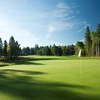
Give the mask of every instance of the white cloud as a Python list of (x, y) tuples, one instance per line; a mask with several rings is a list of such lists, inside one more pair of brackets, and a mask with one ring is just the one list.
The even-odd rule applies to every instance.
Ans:
[(84, 29), (81, 29), (77, 30), (77, 33), (84, 31), (82, 30)]
[(47, 40), (49, 38), (53, 36), (51, 35), (53, 34), (50, 33), (46, 34), (46, 36)]
[(65, 3), (61, 2), (59, 3), (58, 3), (57, 7), (61, 9), (68, 9), (70, 7)]
[(46, 34), (46, 38), (48, 39), (48, 38), (52, 37), (52, 33), (58, 30), (57, 29), (55, 26), (51, 25), (49, 25), (48, 28), (48, 34)]
[(52, 33), (56, 31), (56, 28), (55, 27), (50, 25), (48, 28), (48, 32), (51, 33)]
[(63, 30), (68, 30), (73, 29), (74, 25), (74, 23), (64, 22), (58, 22), (60, 21), (56, 22), (58, 21), (52, 23), (48, 26), (48, 30), (47, 33), (46, 38), (51, 38), (55, 32), (57, 32)]
[(89, 24), (85, 21), (80, 21), (78, 22), (77, 33), (79, 33), (85, 30), (87, 26), (90, 26), (90, 24)]

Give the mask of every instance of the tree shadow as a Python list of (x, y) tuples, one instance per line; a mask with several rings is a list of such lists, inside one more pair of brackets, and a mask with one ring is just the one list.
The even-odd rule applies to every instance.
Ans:
[(19, 57), (21, 58), (13, 59), (6, 62), (9, 63), (13, 65), (45, 65), (43, 63), (39, 63), (34, 61), (34, 58), (30, 57), (32, 58), (28, 57)]
[(11, 63), (17, 65), (45, 65), (42, 63), (38, 63), (37, 61), (52, 60), (58, 60), (60, 58), (51, 58), (47, 57), (43, 58), (44, 57), (39, 58), (29, 57), (18, 57), (20, 58), (8, 61), (8, 63)]
[(49, 59), (49, 55), (48, 57), (42, 58), (43, 57), (39, 58), (30, 58), (33, 59), (34, 61), (38, 61), (49, 60), (59, 60), (61, 58), (52, 58), (50, 57)]
[(82, 89), (87, 90), (91, 88), (89, 87), (79, 85), (71, 84), (67, 83), (67, 84), (52, 82), (38, 81), (40, 80), (35, 79), (36, 75), (43, 75), (47, 73), (35, 71), (18, 70), (5, 69), (7, 70), (1, 70), (0, 73), (0, 92), (7, 94), (9, 94), (9, 96), (13, 96), (19, 100), (19, 99), (24, 100), (34, 100), (32, 99), (37, 100), (100, 100), (100, 97), (96, 97), (92, 95), (88, 95), (73, 91), (75, 89)]
[(37, 62), (39, 61), (52, 60), (73, 60), (71, 59), (66, 58), (66, 59), (62, 57), (38, 57), (40, 58), (31, 57), (27, 56), (29, 57), (24, 56), (26, 57), (18, 57), (17, 59), (13, 59), (5, 61), (2, 61), (2, 64), (0, 64), (0, 67), (3, 67), (11, 65), (45, 65), (42, 63)]
[(10, 66), (9, 65), (9, 64), (2, 63), (1, 65), (0, 63), (0, 67)]
[(4, 74), (12, 74), (13, 71), (13, 76), (15, 74), (16, 76), (16, 73), (21, 73), (27, 75), (38, 75), (45, 74), (47, 73), (36, 71), (32, 71), (24, 70), (20, 70), (8, 69), (3, 69), (2, 71), (1, 69), (0, 76), (2, 74), (6, 75)]

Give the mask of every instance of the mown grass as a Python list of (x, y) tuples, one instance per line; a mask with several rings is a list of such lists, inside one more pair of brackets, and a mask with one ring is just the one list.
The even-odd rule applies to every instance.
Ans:
[(0, 100), (4, 99), (5, 100), (100, 100), (100, 74), (99, 76), (100, 70), (100, 58), (90, 58), (84, 57), (80, 58), (72, 56), (66, 57), (39, 56), (28, 56), (15, 61), (13, 61), (9, 63), (0, 63)]

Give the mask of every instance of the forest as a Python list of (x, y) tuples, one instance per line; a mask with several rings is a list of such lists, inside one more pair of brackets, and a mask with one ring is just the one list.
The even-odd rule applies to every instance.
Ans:
[(88, 25), (86, 28), (86, 30), (84, 34), (84, 42), (78, 41), (77, 41), (75, 45), (71, 44), (73, 45), (61, 46), (56, 46), (55, 44), (51, 46), (52, 45), (48, 46), (38, 46), (38, 44), (37, 44), (33, 47), (27, 47), (21, 48), (19, 42), (15, 40), (13, 36), (11, 36), (8, 43), (7, 42), (6, 40), (2, 41), (2, 38), (0, 38), (0, 60), (10, 60), (15, 59), (19, 56), (24, 55), (22, 56), (33, 55), (39, 55), (52, 56), (50, 55), (55, 56), (63, 56), (78, 55), (79, 50), (80, 50), (81, 48), (82, 52), (81, 56), (94, 57), (99, 57), (100, 55), (100, 24), (98, 24), (96, 31), (93, 31), (91, 32)]

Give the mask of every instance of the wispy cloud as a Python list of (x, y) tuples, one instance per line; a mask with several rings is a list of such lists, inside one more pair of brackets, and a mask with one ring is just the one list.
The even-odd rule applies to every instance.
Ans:
[(91, 26), (91, 24), (89, 24), (85, 21), (81, 22), (80, 20), (80, 24), (79, 22), (77, 29), (77, 33), (79, 33), (85, 30), (87, 26)]
[(61, 2), (59, 3), (58, 3), (57, 7), (63, 9), (68, 9), (70, 7), (65, 3)]
[(56, 9), (52, 12), (51, 13), (52, 16), (49, 16), (52, 18), (51, 22), (47, 23), (49, 24), (47, 29), (48, 29), (47, 33), (46, 38), (51, 38), (49, 37), (53, 36), (54, 33), (58, 31), (65, 30), (73, 30), (71, 29), (75, 30), (73, 29), (78, 30), (75, 32), (81, 32), (83, 30), (83, 26), (84, 28), (87, 24), (87, 22), (80, 20), (76, 18), (75, 19), (75, 14), (80, 12), (79, 11), (77, 8), (78, 7), (77, 4), (74, 3), (69, 5), (69, 4), (61, 2), (60, 2), (56, 5)]
[(56, 31), (56, 29), (53, 25), (49, 25), (48, 28), (48, 34), (46, 34), (46, 38), (48, 38), (52, 37), (52, 33)]

